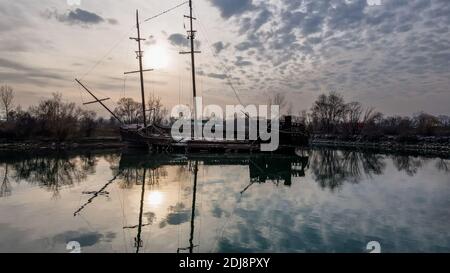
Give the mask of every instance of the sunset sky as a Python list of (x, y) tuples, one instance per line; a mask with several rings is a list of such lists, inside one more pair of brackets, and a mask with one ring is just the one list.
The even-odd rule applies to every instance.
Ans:
[[(372, 5), (375, 0), (194, 0), (195, 28), (198, 32), (197, 45), (202, 52), (196, 56), (199, 93), (207, 104), (238, 104), (237, 100), (226, 78), (234, 85), (244, 104), (265, 104), (269, 95), (278, 92), (284, 93), (292, 104), (295, 113), (308, 109), (319, 94), (333, 90), (342, 93), (348, 102), (354, 100), (388, 114), (410, 115), (422, 110), (435, 114), (450, 114), (450, 0), (381, 0), (381, 5)], [(107, 105), (114, 107), (117, 100), (125, 95), (139, 100), (138, 75), (124, 77), (123, 72), (136, 70), (138, 65), (134, 51), (138, 45), (128, 37), (135, 36), (135, 10), (138, 9), (143, 20), (184, 2), (183, 0), (80, 0), (80, 5), (70, 5), (74, 0), (33, 1), (19, 0), (0, 0), (0, 83), (13, 86), (16, 93), (16, 103), (26, 107), (50, 96), (54, 92), (61, 92), (66, 100), (78, 103), (89, 101), (90, 97), (76, 85), (74, 78), (80, 78), (101, 97), (112, 97)], [(146, 39), (144, 46), (145, 56), (144, 67), (156, 69), (145, 74), (147, 94), (156, 94), (169, 107), (179, 103), (191, 104), (190, 58), (186, 55), (178, 55), (179, 51), (188, 50), (186, 36), (188, 4), (142, 24), (142, 34)], [(88, 109), (101, 110), (97, 104)]]

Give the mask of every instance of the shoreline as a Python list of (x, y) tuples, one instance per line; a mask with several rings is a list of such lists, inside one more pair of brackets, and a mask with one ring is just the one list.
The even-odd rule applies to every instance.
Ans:
[(337, 148), (361, 150), (362, 151), (367, 150), (385, 153), (404, 153), (422, 155), (428, 155), (437, 156), (450, 157), (450, 144), (442, 143), (437, 143), (421, 142), (412, 144), (410, 143), (403, 143), (387, 141), (375, 142), (371, 142), (334, 140), (318, 139), (311, 139), (310, 142), (310, 148), (322, 148), (326, 147), (331, 148)]
[[(336, 148), (378, 152), (385, 153), (401, 153), (437, 156), (450, 157), (450, 144), (446, 143), (420, 142), (412, 144), (387, 141), (372, 142), (368, 141), (340, 140), (325, 139), (319, 138), (314, 138), (309, 141), (308, 148)], [(67, 141), (58, 143), (58, 142), (48, 140), (13, 142), (4, 142), (0, 143), (0, 152), (15, 152), (58, 151), (79, 151), (92, 149), (97, 150), (118, 149), (125, 148), (126, 144), (122, 142), (120, 138), (111, 137), (109, 138), (98, 138), (75, 140)]]
[(74, 140), (66, 141), (62, 142), (58, 142), (50, 140), (46, 140), (30, 141), (30, 140), (19, 142), (0, 142), (0, 151), (9, 152), (17, 151), (22, 152), (31, 151), (29, 152), (40, 151), (65, 151), (76, 150), (97, 149), (95, 150), (104, 149), (109, 149), (122, 148), (126, 145), (119, 139), (121, 138), (94, 138)]

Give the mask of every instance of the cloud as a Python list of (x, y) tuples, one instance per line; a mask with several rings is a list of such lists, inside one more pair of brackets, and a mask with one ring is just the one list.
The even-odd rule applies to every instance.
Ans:
[(12, 31), (16, 31), (25, 27), (30, 26), (30, 22), (23, 9), (19, 6), (13, 4), (13, 3), (9, 3), (1, 6), (0, 11), (0, 32)]
[(367, 0), (355, 0), (351, 2), (340, 2), (337, 6), (333, 8), (329, 8), (329, 14), (327, 20), (327, 26), (332, 30), (347, 30), (353, 27), (356, 27), (366, 19), (366, 16), (364, 12), (367, 5)]
[(228, 77), (224, 74), (210, 73), (209, 72), (206, 76), (211, 78), (218, 79), (225, 79)]
[[(171, 34), (168, 38), (169, 41), (172, 45), (182, 47), (190, 47), (190, 40), (188, 40), (186, 35), (181, 34), (177, 33), (173, 33), (175, 34)], [(195, 46), (197, 50), (200, 47), (201, 43), (197, 40), (195, 40)]]
[(60, 20), (65, 21), (69, 23), (81, 23), (92, 24), (96, 24), (104, 22), (104, 19), (98, 15), (94, 13), (84, 10), (78, 8), (74, 11), (69, 11), (69, 13), (65, 16), (61, 17)]
[(239, 55), (234, 63), (234, 64), (239, 67), (245, 66), (252, 65), (252, 62), (250, 61), (244, 60), (244, 58), (240, 56)]
[[(441, 0), (384, 0), (382, 6), (369, 6), (366, 0), (313, 0), (253, 1), (243, 1), (237, 7), (232, 3), (230, 7), (226, 7), (227, 1), (211, 1), (229, 25), (231, 30), (235, 29), (236, 39), (231, 42), (229, 50), (223, 52), (222, 46), (225, 41), (213, 45), (217, 53), (222, 51), (227, 64), (230, 78), (239, 76), (244, 84), (240, 91), (258, 89), (263, 92), (275, 89), (285, 92), (295, 91), (302, 92), (315, 92), (333, 89), (344, 90), (350, 94), (355, 90), (360, 90), (360, 97), (369, 96), (368, 92), (375, 92), (380, 98), (386, 94), (402, 94), (414, 89), (417, 94), (435, 94), (445, 88), (449, 75), (450, 36), (448, 36), (450, 19), (450, 2)], [(242, 57), (233, 61), (236, 55)], [(222, 74), (210, 75), (217, 77)], [(416, 76), (420, 73), (420, 79)], [(370, 95), (373, 101), (374, 95)]]
[(227, 19), (234, 15), (238, 15), (250, 10), (254, 9), (253, 3), (252, 5), (252, 0), (210, 0), (213, 6), (217, 7), (220, 11), (223, 18)]
[(106, 20), (108, 21), (107, 22), (112, 25), (117, 25), (119, 23), (117, 19), (110, 18)]
[(230, 44), (228, 43), (226, 44), (221, 41), (220, 41), (218, 42), (217, 42), (213, 44), (212, 43), (212, 47), (213, 47), (216, 54), (218, 54), (228, 47)]
[(8, 70), (6, 71), (0, 71), (0, 82), (5, 81), (17, 83), (30, 82), (41, 86), (47, 84), (48, 84), (48, 80), (58, 80), (63, 81), (67, 80), (64, 76), (60, 74), (61, 70), (55, 71), (51, 69), (41, 68), (43, 67), (37, 68), (28, 66), (21, 63), (16, 62), (8, 60), (9, 59), (0, 58), (0, 68), (4, 68), (1, 70)]
[(155, 35), (150, 35), (145, 42), (146, 45), (152, 45), (157, 43), (157, 39), (153, 36)]
[(176, 33), (169, 35), (168, 39), (172, 45), (188, 47), (189, 45), (189, 41), (187, 40), (185, 35), (177, 33)]
[(249, 39), (245, 41), (240, 43), (235, 46), (235, 49), (239, 51), (245, 51), (252, 48), (256, 48), (262, 45), (261, 42), (260, 43), (258, 39), (253, 40)]
[(64, 14), (60, 14), (56, 9), (52, 10), (47, 10), (42, 14), (44, 18), (51, 19), (55, 19), (60, 22), (65, 23), (69, 25), (82, 25), (84, 26), (100, 24), (105, 22), (109, 24), (114, 25), (118, 24), (118, 20), (111, 18), (105, 19), (96, 13), (85, 10), (78, 8), (74, 10), (70, 10)]

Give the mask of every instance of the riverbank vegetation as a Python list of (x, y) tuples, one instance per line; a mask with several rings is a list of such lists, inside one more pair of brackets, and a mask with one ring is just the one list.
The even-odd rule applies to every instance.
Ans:
[[(65, 102), (61, 93), (54, 93), (51, 98), (42, 100), (36, 105), (32, 106), (25, 110), (19, 105), (14, 105), (14, 89), (6, 85), (1, 87), (0, 92), (0, 139), (4, 142), (16, 142), (25, 140), (40, 141), (54, 141), (59, 142), (84, 139), (89, 138), (103, 138), (119, 137), (119, 121), (113, 118), (106, 119), (102, 117), (98, 117), (96, 112), (84, 109), (71, 102)], [(113, 111), (125, 124), (138, 123), (142, 118), (142, 109), (141, 104), (130, 98), (123, 98), (118, 101), (117, 106)], [(167, 110), (163, 107), (160, 98), (151, 96), (148, 101), (147, 109), (151, 110), (147, 115), (147, 119), (160, 124), (167, 114)]]
[(391, 140), (399, 142), (419, 142), (425, 140), (442, 140), (448, 142), (450, 135), (450, 116), (436, 116), (423, 112), (416, 113), (412, 117), (404, 116), (387, 116), (373, 108), (364, 108), (360, 102), (351, 102), (347, 103), (341, 95), (333, 91), (329, 95), (320, 95), (313, 105), (309, 113), (303, 114), (302, 118), (311, 134), (317, 138), (356, 141), (366, 141), (373, 142)]
[[(391, 140), (411, 143), (427, 140), (442, 141), (449, 144), (450, 136), (450, 116), (436, 116), (422, 112), (417, 113), (411, 117), (403, 116), (388, 116), (371, 108), (364, 108), (360, 102), (346, 102), (340, 93), (333, 92), (319, 96), (308, 111), (303, 111), (294, 117), (294, 121), (303, 123), (313, 139), (367, 142), (375, 142)], [(106, 119), (98, 116), (94, 111), (85, 110), (74, 103), (64, 101), (61, 93), (54, 93), (52, 97), (41, 101), (25, 110), (14, 102), (14, 91), (12, 87), (4, 85), (0, 87), (0, 139), (4, 142), (45, 139), (60, 142), (77, 139), (88, 138), (119, 137), (119, 122), (113, 118)], [(142, 119), (142, 105), (131, 98), (121, 98), (117, 103), (114, 113), (125, 124), (139, 123)], [(152, 96), (147, 99), (147, 118), (149, 122), (158, 124), (167, 122), (169, 112), (163, 105), (160, 98)], [(282, 112), (292, 115), (292, 106), (288, 106), (286, 98), (280, 94), (276, 94), (269, 103), (280, 105)]]

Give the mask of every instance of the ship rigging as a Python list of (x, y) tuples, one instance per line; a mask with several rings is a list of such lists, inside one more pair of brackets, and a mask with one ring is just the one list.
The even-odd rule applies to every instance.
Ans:
[[(260, 146), (263, 142), (258, 136), (257, 140), (244, 139), (244, 140), (238, 138), (237, 126), (233, 126), (235, 133), (231, 132), (235, 137), (232, 139), (227, 139), (228, 134), (224, 130), (224, 138), (211, 140), (202, 137), (198, 138), (194, 133), (196, 126), (204, 126), (204, 121), (202, 117), (202, 113), (198, 113), (197, 102), (196, 68), (195, 55), (202, 52), (195, 49), (196, 30), (194, 30), (194, 21), (198, 19), (193, 16), (193, 1), (189, 0), (145, 20), (145, 22), (158, 17), (185, 4), (189, 5), (189, 14), (183, 17), (189, 19), (189, 30), (187, 30), (187, 38), (189, 42), (190, 51), (184, 51), (179, 53), (190, 55), (191, 67), (192, 92), (194, 119), (190, 121), (192, 130), (191, 137), (185, 138), (174, 138), (171, 133), (171, 127), (165, 126), (154, 123), (148, 124), (147, 116), (147, 112), (153, 109), (146, 109), (144, 78), (144, 72), (150, 72), (154, 69), (143, 69), (143, 52), (141, 42), (145, 40), (141, 36), (141, 22), (139, 19), (139, 12), (136, 10), (136, 23), (137, 37), (130, 37), (129, 39), (136, 41), (138, 47), (136, 53), (138, 61), (138, 70), (124, 73), (125, 75), (139, 73), (142, 110), (142, 124), (138, 124), (131, 126), (127, 125), (112, 111), (103, 103), (110, 98), (100, 99), (78, 79), (75, 80), (81, 87), (93, 97), (94, 101), (84, 103), (89, 104), (98, 103), (108, 111), (121, 125), (120, 129), (122, 140), (126, 143), (128, 147), (137, 147), (147, 149), (153, 152), (210, 152), (261, 152)], [(296, 146), (307, 144), (308, 138), (303, 125), (292, 122), (292, 117), (286, 117), (279, 129), (280, 140), (282, 143), (276, 152), (287, 152), (292, 153)], [(233, 90), (236, 97), (241, 104), (241, 100), (231, 82), (228, 79), (228, 83)], [(227, 128), (226, 123), (231, 122), (236, 124), (236, 120), (232, 121), (225, 121), (222, 128)], [(247, 122), (251, 118), (245, 113)]]

